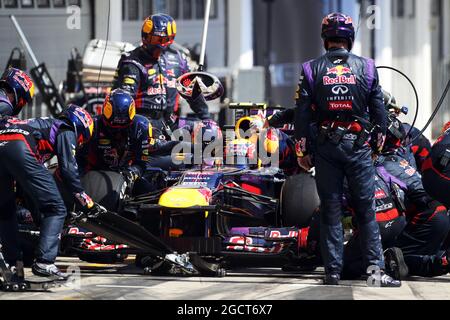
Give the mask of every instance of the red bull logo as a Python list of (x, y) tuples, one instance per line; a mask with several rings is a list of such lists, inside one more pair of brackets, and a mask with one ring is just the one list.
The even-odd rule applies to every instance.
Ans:
[[(326, 85), (350, 84), (356, 84), (356, 78), (353, 74), (351, 68), (346, 67), (341, 65), (331, 68), (327, 68), (327, 74), (328, 75), (323, 78), (323, 84)], [(335, 77), (330, 77), (330, 75), (334, 76)]]
[(341, 76), (347, 74), (352, 74), (352, 70), (350, 68), (341, 65), (331, 68), (327, 68), (327, 75), (331, 75), (333, 74), (337, 76)]
[(383, 191), (385, 190), (380, 189), (376, 191), (375, 195), (375, 199), (379, 200), (387, 198), (387, 196), (385, 192)]

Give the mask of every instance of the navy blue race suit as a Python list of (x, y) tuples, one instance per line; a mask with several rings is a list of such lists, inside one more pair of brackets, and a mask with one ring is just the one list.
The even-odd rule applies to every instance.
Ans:
[(84, 191), (80, 183), (75, 155), (77, 142), (73, 129), (60, 120), (43, 118), (23, 121), (13, 118), (3, 118), (0, 122), (0, 192), (2, 196), (0, 200), (0, 230), (4, 247), (5, 256), (8, 261), (14, 261), (19, 258), (19, 252), (14, 181), (18, 183), (21, 188), (32, 201), (34, 206), (42, 217), (40, 227), (40, 240), (37, 250), (37, 262), (54, 264), (58, 251), (59, 239), (67, 213), (64, 203), (52, 176), (43, 164), (56, 155), (59, 163), (59, 173), (62, 177), (67, 188), (71, 191), (73, 196), (79, 197)]
[(0, 88), (0, 116), (11, 116), (13, 112), (13, 108), (14, 109), (8, 97), (7, 93), (5, 89)]
[[(176, 129), (176, 117), (174, 112), (177, 108), (178, 102), (178, 93), (176, 89), (176, 80), (182, 75), (190, 71), (188, 64), (184, 55), (169, 48), (163, 52), (158, 61), (146, 51), (142, 46), (133, 51), (123, 55), (119, 62), (117, 71), (113, 85), (113, 89), (121, 88), (129, 92), (136, 101), (136, 105), (137, 113), (147, 117), (152, 121), (153, 126), (163, 131), (168, 128), (172, 131)], [(208, 106), (201, 95), (192, 101), (188, 101), (193, 111), (197, 114), (200, 119), (206, 119), (209, 117)]]
[[(375, 197), (376, 219), (379, 226), (383, 249), (387, 249), (394, 246), (398, 237), (401, 233), (406, 225), (406, 220), (402, 212), (398, 208), (397, 194), (393, 190), (392, 186), (385, 182), (382, 177), (380, 172), (382, 167), (378, 167), (375, 176)], [(351, 196), (348, 192), (348, 187), (346, 186), (345, 197), (343, 201), (344, 205), (345, 217), (343, 222), (346, 228), (353, 229), (353, 235), (344, 248), (344, 265), (342, 277), (348, 280), (360, 278), (366, 271), (363, 264), (363, 256), (359, 239), (360, 237), (357, 223), (354, 218), (354, 213)], [(314, 215), (308, 231), (307, 242), (307, 253), (312, 256), (308, 261), (314, 261), (316, 266), (321, 265), (320, 254), (317, 243), (318, 244), (320, 240), (320, 216)]]
[[(94, 130), (93, 135), (89, 143), (84, 146), (77, 154), (77, 160), (80, 167), (80, 171), (83, 175), (92, 170), (123, 171), (132, 172), (135, 176), (137, 180), (142, 177), (147, 169), (152, 167), (156, 167), (155, 164), (164, 164), (171, 162), (171, 149), (180, 142), (162, 140), (155, 136), (154, 129), (148, 119), (142, 116), (136, 115), (132, 123), (128, 129), (113, 131), (106, 125), (101, 116), (94, 117)], [(141, 180), (140, 184), (145, 183)], [(164, 159), (165, 163), (161, 163)]]
[[(375, 195), (376, 217), (379, 226), (383, 250), (393, 247), (396, 244), (397, 238), (402, 232), (406, 225), (406, 220), (402, 212), (398, 208), (398, 202), (397, 195), (394, 191), (392, 186), (385, 181), (381, 173), (383, 171), (382, 166), (377, 168), (375, 178)], [(357, 279), (366, 272), (363, 263), (363, 256), (359, 239), (360, 235), (356, 224), (354, 231), (354, 235), (345, 246), (344, 253), (344, 264), (343, 279)], [(346, 199), (349, 203), (349, 210), (352, 211), (352, 199)]]
[(155, 141), (151, 141), (149, 135), (149, 130), (150, 126), (149, 122), (144, 116), (135, 116), (131, 125), (128, 129), (113, 131), (106, 125), (101, 115), (94, 117), (94, 126), (93, 135), (91, 139), (80, 151), (77, 155), (78, 162), (82, 175), (93, 170), (116, 170), (127, 169), (134, 172), (141, 177), (146, 168), (149, 157), (150, 143), (155, 144)]
[(424, 276), (433, 276), (434, 273), (433, 268), (434, 256), (439, 253), (450, 229), (450, 222), (447, 209), (438, 202), (433, 199), (425, 190), (422, 184), (421, 176), (413, 166), (408, 163), (408, 161), (397, 155), (384, 156), (378, 160), (378, 165), (382, 165), (381, 173), (385, 181), (398, 187), (404, 194), (404, 205), (407, 221), (407, 225), (397, 240), (394, 246), (402, 249), (407, 264), (411, 275)]
[[(315, 154), (316, 178), (319, 196), (321, 200), (321, 245), (326, 274), (340, 274), (343, 267), (343, 233), (341, 219), (343, 215), (342, 204), (344, 189), (344, 179), (347, 178), (359, 228), (364, 267), (375, 266), (385, 269), (379, 228), (375, 218), (374, 198), (375, 190), (375, 171), (372, 159), (372, 151), (367, 141), (369, 137), (360, 139), (363, 129), (361, 124), (356, 121), (355, 116), (378, 125), (380, 129), (373, 142), (380, 151), (386, 134), (387, 116), (383, 101), (383, 97), (374, 61), (356, 56), (343, 49), (332, 49), (320, 58), (303, 64), (303, 71), (298, 88), (295, 129), (299, 156), (306, 156), (315, 145)], [(310, 126), (314, 120), (319, 126), (328, 128), (322, 138), (312, 141)]]
[(450, 130), (448, 130), (441, 135), (433, 146), (431, 153), (424, 163), (423, 168), (423, 183), (426, 190), (430, 196), (444, 204), (448, 208), (450, 209)]

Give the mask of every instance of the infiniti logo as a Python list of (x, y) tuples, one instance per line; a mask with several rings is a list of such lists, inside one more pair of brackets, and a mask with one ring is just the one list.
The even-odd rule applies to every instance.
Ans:
[(349, 91), (348, 87), (341, 85), (336, 85), (338, 86), (334, 86), (332, 89), (333, 94), (338, 95), (343, 95), (348, 93)]

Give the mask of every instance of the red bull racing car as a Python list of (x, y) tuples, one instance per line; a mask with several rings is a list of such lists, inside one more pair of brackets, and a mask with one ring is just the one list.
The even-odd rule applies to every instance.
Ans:
[[(136, 254), (136, 264), (152, 272), (163, 271), (168, 272), (167, 264), (161, 263), (163, 257), (175, 252), (188, 255), (188, 259), (211, 263), (214, 267), (204, 267), (205, 273), (220, 269), (216, 266), (283, 266), (301, 254), (300, 246), (305, 243), (307, 228), (311, 218), (319, 204), (314, 178), (311, 173), (299, 172), (295, 161), (289, 166), (285, 164), (289, 157), (288, 134), (280, 130), (275, 140), (273, 131), (256, 132), (251, 130), (268, 110), (264, 105), (234, 105), (237, 112), (234, 138), (227, 141), (223, 158), (215, 158), (200, 165), (194, 165), (185, 170), (168, 172), (157, 169), (148, 170), (142, 180), (158, 186), (157, 191), (136, 195), (137, 186), (130, 186), (120, 172), (90, 172), (81, 179), (86, 191), (109, 212), (90, 217), (73, 215), (74, 219), (64, 235), (61, 248), (63, 254), (76, 254), (83, 260), (94, 262), (116, 262), (131, 254)], [(263, 165), (258, 155), (255, 161), (250, 161), (258, 148), (252, 141), (262, 140), (261, 146), (272, 146), (269, 151), (278, 153), (285, 167)], [(278, 147), (273, 148), (273, 142), (277, 143)]]

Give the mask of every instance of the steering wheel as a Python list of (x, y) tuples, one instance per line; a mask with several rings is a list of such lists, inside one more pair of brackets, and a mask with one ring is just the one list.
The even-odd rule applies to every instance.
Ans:
[(222, 84), (219, 79), (215, 76), (209, 73), (203, 72), (190, 72), (192, 73), (187, 73), (178, 78), (176, 84), (176, 88), (180, 95), (184, 98), (188, 100), (192, 98), (194, 86), (198, 84), (202, 95), (203, 95), (206, 101), (211, 101), (221, 97), (224, 93), (224, 88)]

